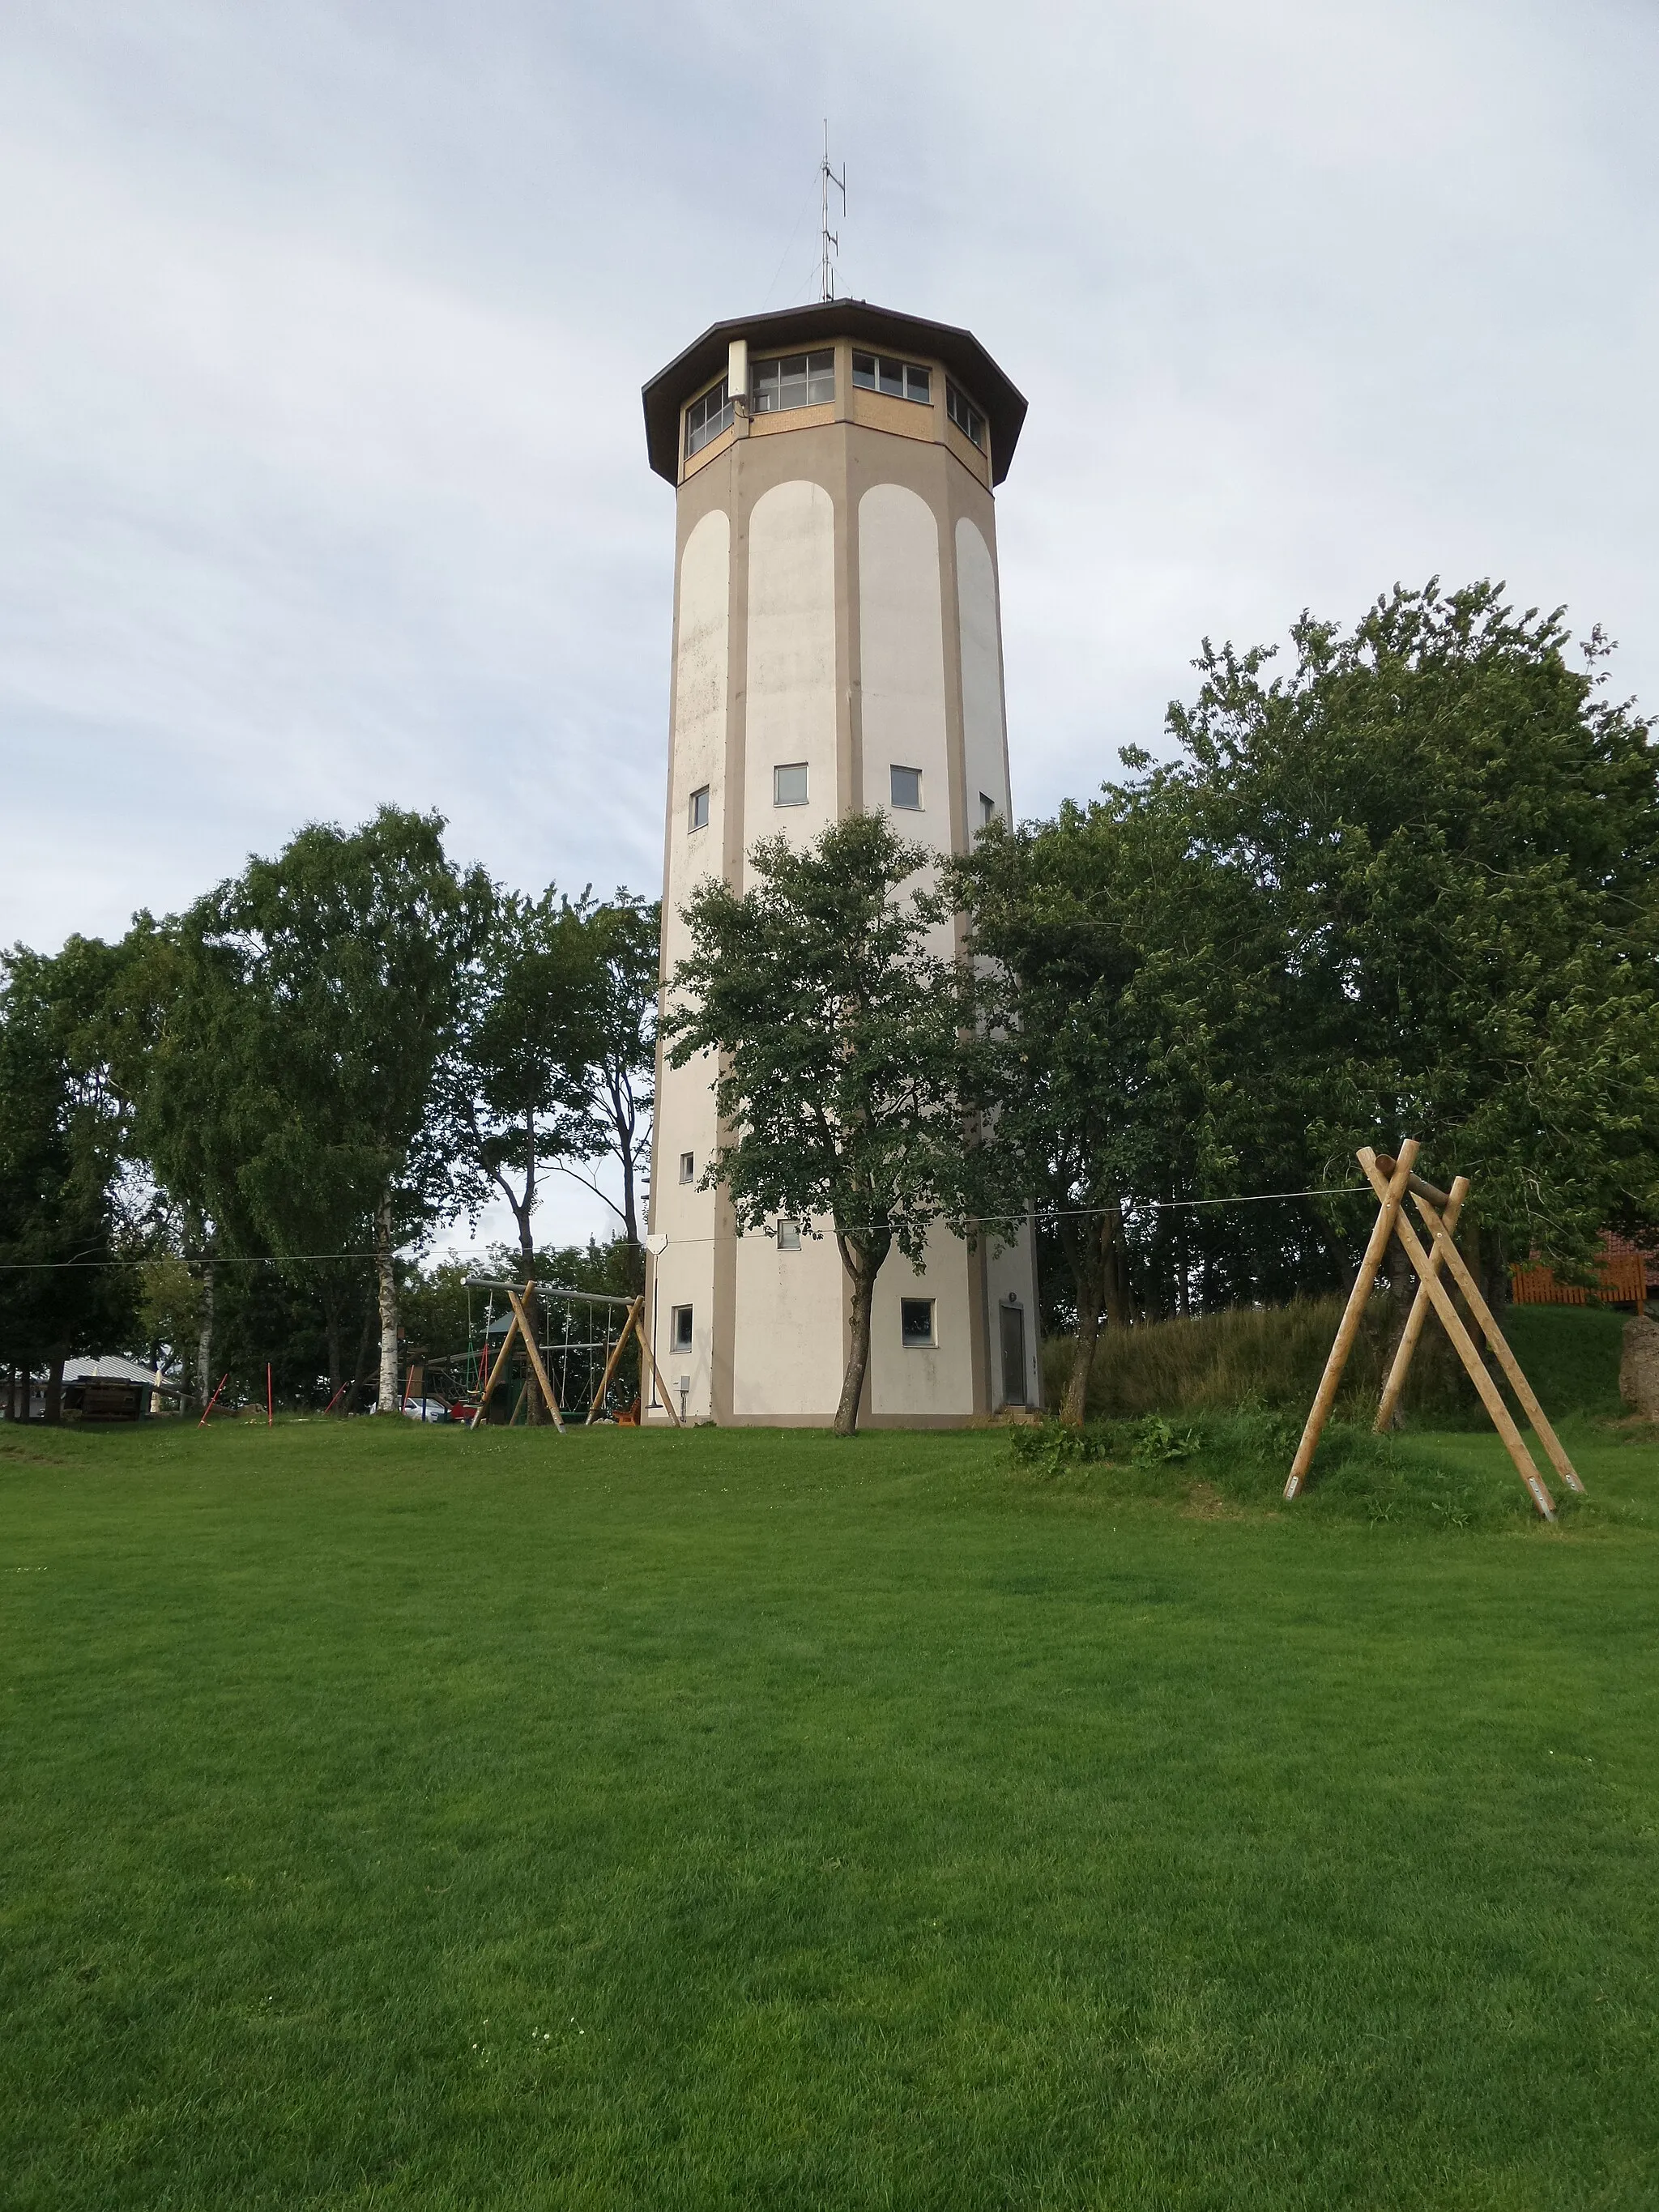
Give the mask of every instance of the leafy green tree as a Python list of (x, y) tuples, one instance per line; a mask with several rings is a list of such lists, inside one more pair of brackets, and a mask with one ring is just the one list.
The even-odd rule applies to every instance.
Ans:
[(159, 1249), (181, 1255), (194, 1286), (186, 1298), (174, 1284), (167, 1304), (169, 1328), (191, 1327), (196, 1401), (205, 1404), (218, 1378), (214, 1358), (224, 1322), (221, 1262), (269, 1250), (240, 1174), (259, 1137), (266, 1098), (264, 1031), (239, 950), (212, 938), (208, 913), (200, 904), (185, 915), (157, 921), (146, 912), (135, 916), (100, 1009), (101, 1042), (113, 1085), (125, 1101), (128, 1155), (149, 1173), (159, 1197)]
[(950, 921), (949, 902), (930, 886), (903, 890), (935, 856), (898, 838), (884, 817), (857, 814), (832, 825), (809, 849), (796, 852), (781, 838), (757, 845), (749, 857), (755, 885), (742, 896), (713, 878), (701, 884), (684, 909), (693, 950), (672, 976), (665, 1030), (677, 1067), (702, 1053), (717, 1056), (716, 1105), (723, 1137), (703, 1182), (726, 1188), (739, 1233), (781, 1217), (830, 1223), (850, 1286), (851, 1343), (835, 1426), (837, 1435), (854, 1433), (869, 1358), (872, 1298), (879, 1270), (894, 1248), (919, 1267), (931, 1225), (962, 1204), (965, 1146), (958, 1091), (960, 1025), (966, 1010), (955, 962), (930, 949), (930, 937)]
[(585, 903), (574, 905), (551, 886), (536, 901), (494, 887), (460, 1037), (447, 1074), (461, 1195), (475, 1214), (494, 1196), (505, 1200), (514, 1218), (524, 1276), (534, 1275), (534, 1218), (543, 1170), (586, 1136), (588, 1064), (599, 1047), (599, 990)]
[[(399, 1402), (397, 1248), (419, 1235), (450, 1198), (450, 1158), (441, 1139), (436, 1073), (453, 1044), (490, 898), (482, 871), (459, 876), (442, 850), (442, 819), (386, 807), (355, 832), (320, 824), (302, 829), (275, 860), (256, 860), (191, 908), (178, 933), (189, 981), (170, 1011), (181, 1027), (173, 1042), (209, 1118), (213, 1168), (201, 1183), (205, 1196), (246, 1214), (251, 1232), (290, 1264), (373, 1245), (380, 1316), (380, 1404)], [(216, 1087), (213, 1047), (222, 1037), (230, 1051)]]
[(20, 947), (0, 957), (0, 1345), (9, 1360), (31, 1371), (47, 1367), (47, 1419), (59, 1417), (63, 1364), (74, 1352), (98, 1353), (125, 1347), (135, 1325), (137, 1277), (125, 1265), (127, 1235), (120, 1191), (123, 1114), (98, 1047), (98, 1014), (119, 957), (106, 944), (76, 937), (51, 958)]
[(1583, 1256), (1608, 1221), (1639, 1225), (1659, 1218), (1659, 810), (1649, 723), (1605, 693), (1607, 641), (1594, 632), (1575, 668), (1560, 613), (1515, 612), (1490, 582), (1443, 594), (1437, 582), (1381, 599), (1351, 632), (1305, 615), (1292, 633), (1297, 663), (1287, 677), (1267, 680), (1268, 653), (1203, 650), (1198, 698), (1169, 714), (1197, 846), (1261, 884), (1273, 907), (1282, 948), (1282, 1004), (1271, 1079), (1278, 1100), (1306, 1128), (1309, 1166), (1319, 1178), (1346, 1182), (1357, 1144), (1415, 1133), (1442, 1174), (1469, 1174), (1490, 1292), (1503, 1292), (1506, 1254)]
[(1131, 1233), (1139, 1203), (1236, 1190), (1258, 1130), (1261, 1092), (1249, 1079), (1275, 1003), (1274, 945), (1253, 882), (1194, 846), (1183, 792), (1167, 774), (1138, 786), (1112, 786), (1089, 808), (1066, 805), (1054, 822), (1012, 829), (994, 823), (947, 872), (948, 894), (968, 913), (979, 1004), (969, 1096), (984, 1110), (975, 1166), (991, 1209), (1035, 1201), (1064, 1262), (1071, 1291), (1076, 1346), (1061, 1415), (1080, 1423), (1102, 1316), (1121, 1328), (1140, 1307)]
[[(584, 912), (596, 1012), (591, 1054), (584, 1076), (586, 1104), (580, 1133), (574, 1133), (570, 1158), (592, 1162), (603, 1158), (615, 1164), (621, 1189), (620, 1204), (594, 1178), (580, 1177), (615, 1213), (627, 1249), (634, 1289), (643, 1285), (643, 1249), (640, 1230), (640, 1194), (649, 1152), (660, 966), (660, 902), (647, 902), (620, 888), (611, 899)], [(565, 1173), (576, 1172), (568, 1161), (559, 1162)]]

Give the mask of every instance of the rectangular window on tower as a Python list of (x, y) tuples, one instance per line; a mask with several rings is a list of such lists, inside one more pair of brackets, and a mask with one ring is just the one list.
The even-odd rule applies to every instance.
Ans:
[(949, 417), (957, 428), (977, 448), (983, 452), (985, 446), (985, 419), (954, 384), (947, 382), (946, 404)]
[(687, 1151), (679, 1155), (679, 1182), (683, 1184), (690, 1184), (695, 1181), (695, 1157), (693, 1152)]
[(925, 366), (855, 351), (853, 356), (853, 379), (855, 387), (879, 392), (924, 404), (931, 401), (931, 374)]
[(994, 801), (989, 795), (981, 792), (979, 795), (981, 827), (988, 825), (994, 818), (997, 811)]
[(776, 1227), (776, 1243), (780, 1251), (798, 1251), (800, 1248), (800, 1229), (798, 1222), (780, 1219)]
[(706, 785), (691, 793), (689, 811), (689, 827), (693, 831), (707, 827), (708, 822), (710, 787)]
[(900, 1300), (902, 1345), (907, 1348), (933, 1348), (937, 1343), (934, 1323), (935, 1303), (933, 1299), (905, 1297)]
[(724, 378), (691, 403), (686, 410), (685, 452), (689, 459), (732, 425), (732, 410), (726, 379)]
[(793, 763), (775, 767), (775, 805), (780, 806), (805, 805), (808, 802), (808, 771), (806, 763)]
[(752, 381), (751, 410), (757, 415), (835, 401), (834, 349), (823, 349), (760, 362), (755, 365)]
[(917, 769), (892, 765), (890, 771), (891, 806), (896, 810), (922, 811), (921, 772)]
[(674, 1352), (690, 1352), (693, 1343), (693, 1309), (690, 1304), (672, 1308), (671, 1316), (672, 1345)]

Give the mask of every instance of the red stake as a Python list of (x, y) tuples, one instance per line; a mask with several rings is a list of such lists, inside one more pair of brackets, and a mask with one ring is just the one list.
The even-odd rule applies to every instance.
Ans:
[(268, 1362), (267, 1370), (267, 1403), (268, 1427), (274, 1425), (274, 1407), (271, 1364)]
[(334, 1407), (351, 1386), (350, 1381), (341, 1385), (332, 1396), (324, 1410), (325, 1416), (332, 1412)]
[(209, 1401), (198, 1423), (198, 1426), (205, 1426), (212, 1411), (228, 1379), (228, 1375), (227, 1370)]

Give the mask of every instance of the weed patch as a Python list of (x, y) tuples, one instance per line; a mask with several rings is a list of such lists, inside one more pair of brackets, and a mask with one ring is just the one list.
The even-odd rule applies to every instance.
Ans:
[(1401, 1524), (1447, 1532), (1511, 1529), (1537, 1517), (1518, 1481), (1495, 1477), (1491, 1467), (1447, 1449), (1443, 1441), (1402, 1435), (1378, 1437), (1360, 1423), (1334, 1422), (1327, 1426), (1309, 1487), (1294, 1506), (1286, 1507), (1281, 1493), (1300, 1430), (1284, 1413), (1258, 1406), (1229, 1415), (1200, 1415), (1176, 1423), (1158, 1414), (1138, 1420), (1093, 1421), (1072, 1431), (1054, 1423), (1011, 1431), (1012, 1464), (1027, 1480), (1093, 1489), (1104, 1498), (1133, 1497), (1188, 1508), (1199, 1495), (1237, 1513), (1292, 1513), (1310, 1520)]

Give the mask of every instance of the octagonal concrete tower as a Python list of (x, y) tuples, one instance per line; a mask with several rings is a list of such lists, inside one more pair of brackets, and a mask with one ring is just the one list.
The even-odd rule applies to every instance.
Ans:
[[(665, 978), (689, 948), (681, 910), (699, 879), (714, 872), (741, 890), (750, 848), (780, 832), (803, 846), (849, 811), (889, 810), (903, 835), (945, 852), (966, 850), (981, 823), (1010, 810), (993, 488), (1006, 477), (1026, 403), (969, 332), (853, 301), (836, 301), (715, 325), (644, 388), (650, 465), (677, 488), (678, 529), (662, 958)], [(659, 1055), (647, 1318), (674, 1412), (723, 1423), (825, 1425), (834, 1419), (849, 1340), (849, 1289), (833, 1238), (793, 1226), (738, 1237), (724, 1193), (697, 1188), (718, 1135), (708, 1066), (665, 1068)], [(1040, 1398), (1037, 1310), (1030, 1237), (990, 1255), (937, 1230), (921, 1278), (894, 1252), (878, 1277), (863, 1420), (875, 1425), (957, 1425)], [(670, 1419), (647, 1377), (644, 1419)]]

